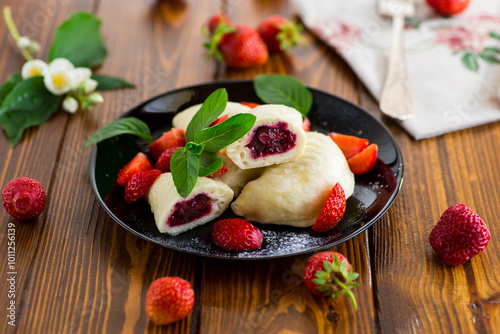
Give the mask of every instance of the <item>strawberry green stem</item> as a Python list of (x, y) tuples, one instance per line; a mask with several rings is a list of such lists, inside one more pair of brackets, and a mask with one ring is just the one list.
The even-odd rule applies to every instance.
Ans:
[(336, 278), (335, 277), (334, 282), (337, 284), (341, 287), (342, 287), (345, 292), (349, 297), (352, 300), (353, 304), (355, 310), (357, 310), (357, 303), (354, 295), (352, 291), (345, 285), (339, 280)]
[[(12, 17), (11, 10), (9, 6), (5, 6), (3, 9), (3, 13), (6, 24), (9, 31), (17, 45), (17, 43), (20, 37), (20, 35), (14, 22)], [(28, 60), (32, 60), (34, 59), (28, 51), (24, 48), (20, 48), (20, 50), (27, 61)]]

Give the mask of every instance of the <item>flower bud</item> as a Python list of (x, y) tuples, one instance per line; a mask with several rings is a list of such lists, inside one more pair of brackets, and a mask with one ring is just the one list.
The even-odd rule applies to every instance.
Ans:
[(78, 109), (78, 102), (75, 98), (70, 96), (66, 96), (63, 101), (62, 106), (64, 110), (70, 113), (75, 113)]

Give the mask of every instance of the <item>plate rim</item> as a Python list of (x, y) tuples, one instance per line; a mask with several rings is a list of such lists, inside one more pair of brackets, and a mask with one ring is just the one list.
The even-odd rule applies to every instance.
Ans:
[[(334, 247), (351, 239), (364, 232), (382, 218), (394, 202), (399, 193), (402, 186), (404, 173), (404, 165), (401, 150), (396, 140), (393, 135), (385, 125), (373, 115), (362, 107), (354, 103), (336, 95), (321, 89), (305, 86), (310, 90), (333, 97), (352, 107), (361, 111), (367, 115), (383, 129), (393, 144), (395, 149), (397, 158), (400, 162), (397, 168), (395, 188), (389, 199), (382, 208), (371, 220), (355, 231), (331, 243), (311, 249), (303, 250), (288, 254), (274, 255), (251, 256), (247, 257), (229, 256), (210, 254), (202, 254), (194, 251), (178, 249), (158, 242), (140, 233), (121, 221), (108, 207), (100, 195), (97, 186), (95, 175), (95, 168), (99, 143), (93, 148), (89, 161), (89, 175), (92, 191), (94, 195), (101, 207), (116, 223), (129, 232), (142, 239), (153, 244), (170, 250), (206, 258), (211, 258), (225, 260), (246, 260), (250, 261), (263, 260), (271, 260), (304, 255), (309, 253), (322, 251), (326, 249)], [(203, 86), (231, 84), (246, 84), (253, 83), (253, 79), (232, 79), (228, 80), (218, 80), (185, 86), (166, 91), (155, 95), (135, 105), (122, 114), (116, 119), (128, 116), (132, 111), (141, 107), (165, 95), (175, 93), (180, 91), (199, 88)]]

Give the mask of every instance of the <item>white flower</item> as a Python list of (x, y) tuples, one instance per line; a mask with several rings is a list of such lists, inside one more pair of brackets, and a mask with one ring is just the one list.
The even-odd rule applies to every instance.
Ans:
[(22, 68), (21, 74), (22, 74), (23, 79), (27, 79), (36, 76), (44, 76), (48, 69), (48, 65), (43, 61), (39, 59), (34, 59), (36, 60), (30, 60), (25, 63)]
[(64, 110), (70, 113), (74, 113), (78, 110), (79, 104), (78, 106), (78, 102), (74, 97), (68, 96), (64, 98), (62, 106)]
[(88, 68), (82, 67), (78, 67), (73, 70), (74, 75), (75, 79), (73, 90), (76, 90), (89, 79), (92, 73), (90, 69)]
[(62, 95), (70, 91), (74, 85), (74, 77), (72, 69), (68, 70), (68, 69), (63, 63), (59, 66), (55, 66), (51, 63), (48, 68), (47, 72), (44, 77), (44, 83), (46, 87), (52, 94), (57, 95)]
[(94, 105), (99, 104), (104, 102), (104, 100), (101, 94), (99, 93), (93, 93), (88, 96), (88, 101), (92, 104)]
[(89, 93), (94, 92), (98, 85), (98, 82), (95, 80), (89, 78), (85, 80), (82, 85), (82, 90), (84, 94), (88, 94)]
[(68, 71), (73, 71), (75, 68), (73, 64), (67, 59), (63, 58), (57, 58), (53, 60), (52, 60), (49, 65), (49, 69), (54, 68), (63, 68), (67, 70)]

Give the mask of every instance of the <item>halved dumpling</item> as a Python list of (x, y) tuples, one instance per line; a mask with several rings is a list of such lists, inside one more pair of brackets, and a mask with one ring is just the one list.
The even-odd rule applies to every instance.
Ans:
[(180, 196), (177, 191), (174, 184), (171, 173), (164, 173), (155, 181), (147, 195), (147, 199), (150, 205), (155, 218), (156, 225), (161, 233), (166, 233), (170, 235), (175, 235), (206, 223), (220, 216), (226, 209), (233, 198), (233, 191), (227, 185), (220, 181), (204, 177), (199, 177), (193, 190), (189, 196), (185, 199)]
[(281, 105), (262, 105), (252, 109), (251, 113), (255, 115), (257, 119), (252, 129), (245, 135), (237, 141), (227, 146), (226, 151), (227, 156), (239, 167), (243, 169), (262, 167), (278, 164), (290, 161), (301, 155), (304, 151), (306, 143), (306, 137), (305, 132), (302, 127), (302, 115), (296, 109)]
[[(183, 129), (185, 132), (191, 120), (194, 116), (199, 110), (203, 104), (198, 104), (190, 107), (176, 114), (173, 119), (172, 122), (173, 127)], [(228, 102), (226, 107), (223, 113), (218, 118), (228, 115), (230, 117), (237, 114), (242, 113), (248, 112), (252, 109), (250, 107), (234, 102)]]
[(246, 184), (238, 197), (231, 205), (233, 212), (237, 215), (242, 216), (251, 221), (269, 224), (288, 225), (299, 227), (308, 227), (314, 224), (330, 192), (337, 182), (341, 185), (347, 198), (352, 195), (354, 188), (354, 177), (341, 150), (328, 136), (315, 132), (308, 132), (306, 149), (302, 155), (290, 162), (268, 167), (259, 178)]

